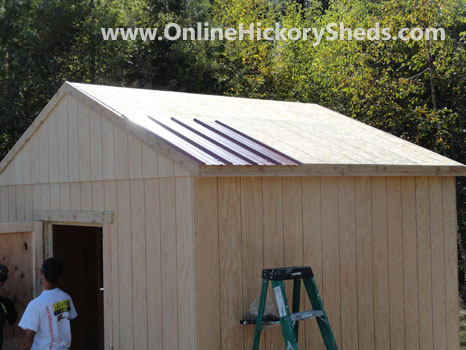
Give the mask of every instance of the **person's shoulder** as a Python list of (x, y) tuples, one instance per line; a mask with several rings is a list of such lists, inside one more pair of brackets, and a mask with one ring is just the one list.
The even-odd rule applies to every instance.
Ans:
[(59, 294), (65, 298), (67, 298), (71, 299), (71, 296), (66, 292), (58, 288), (56, 288), (55, 291), (58, 295)]

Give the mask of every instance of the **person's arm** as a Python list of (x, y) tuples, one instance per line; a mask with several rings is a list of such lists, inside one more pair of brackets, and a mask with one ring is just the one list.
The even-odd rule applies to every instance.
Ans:
[(9, 325), (13, 325), (16, 322), (17, 318), (18, 315), (13, 302), (14, 301), (8, 300), (8, 304), (7, 311), (8, 309), (8, 314), (7, 316)]
[(26, 329), (24, 338), (20, 346), (19, 350), (30, 350), (33, 344), (34, 339), (36, 332), (29, 329)]

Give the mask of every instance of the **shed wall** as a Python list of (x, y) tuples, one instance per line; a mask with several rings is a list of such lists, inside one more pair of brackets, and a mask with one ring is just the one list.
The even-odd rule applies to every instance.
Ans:
[[(253, 326), (239, 326), (239, 320), (247, 314), (249, 306), (260, 291), (261, 269), (270, 267), (300, 265), (311, 265), (340, 349), (380, 350), (458, 349), (458, 319), (455, 191), (454, 178), (424, 177), (266, 177), (260, 178), (214, 178), (195, 180), (195, 245), (198, 349), (249, 349), (252, 343)], [(300, 349), (324, 349), (315, 321), (306, 321), (300, 328)], [(266, 329), (261, 349), (283, 349), (282, 339), (279, 328)]]
[(20, 222), (33, 220), (33, 210), (75, 210), (114, 211), (114, 222), (104, 227), (104, 284), (106, 349), (120, 350), (168, 349), (192, 349), (195, 337), (194, 302), (194, 264), (192, 198), (192, 179), (186, 171), (87, 106), (66, 94), (0, 176), (0, 222)]

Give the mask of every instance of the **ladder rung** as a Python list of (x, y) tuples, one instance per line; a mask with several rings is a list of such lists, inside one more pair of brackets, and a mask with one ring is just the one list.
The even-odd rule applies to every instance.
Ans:
[(299, 321), (302, 320), (316, 318), (321, 317), (323, 316), (323, 312), (319, 310), (308, 310), (310, 311), (306, 311), (298, 312), (290, 314), (290, 317), (293, 322)]
[[(311, 310), (307, 311), (304, 311), (290, 314), (291, 321), (294, 322), (309, 319), (321, 317), (323, 316), (323, 312), (319, 310)], [(269, 317), (263, 319), (263, 324), (268, 326), (269, 325), (276, 325), (280, 324), (280, 321), (278, 317)], [(256, 318), (253, 318), (249, 319), (244, 319), (240, 321), (240, 324), (246, 325), (251, 324), (256, 324)]]

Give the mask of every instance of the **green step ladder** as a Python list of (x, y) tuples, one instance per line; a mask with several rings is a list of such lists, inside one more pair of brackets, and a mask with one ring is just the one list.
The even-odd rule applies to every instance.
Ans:
[[(311, 267), (307, 266), (305, 267), (293, 267), (266, 269), (262, 270), (262, 286), (257, 319), (245, 319), (240, 321), (241, 324), (255, 324), (255, 332), (253, 344), (253, 350), (259, 350), (259, 344), (261, 332), (266, 326), (281, 325), (286, 350), (298, 350), (298, 322), (302, 320), (316, 318), (325, 346), (327, 350), (336, 350), (338, 349), (315, 281)], [(264, 318), (263, 314), (266, 300), (269, 280), (271, 283), (275, 299), (279, 314), (279, 317), (274, 317)], [(312, 310), (299, 312), (301, 287), (301, 280), (303, 280), (305, 288), (312, 306)], [(284, 280), (293, 280), (293, 298), (292, 313), (290, 313), (285, 292)]]

